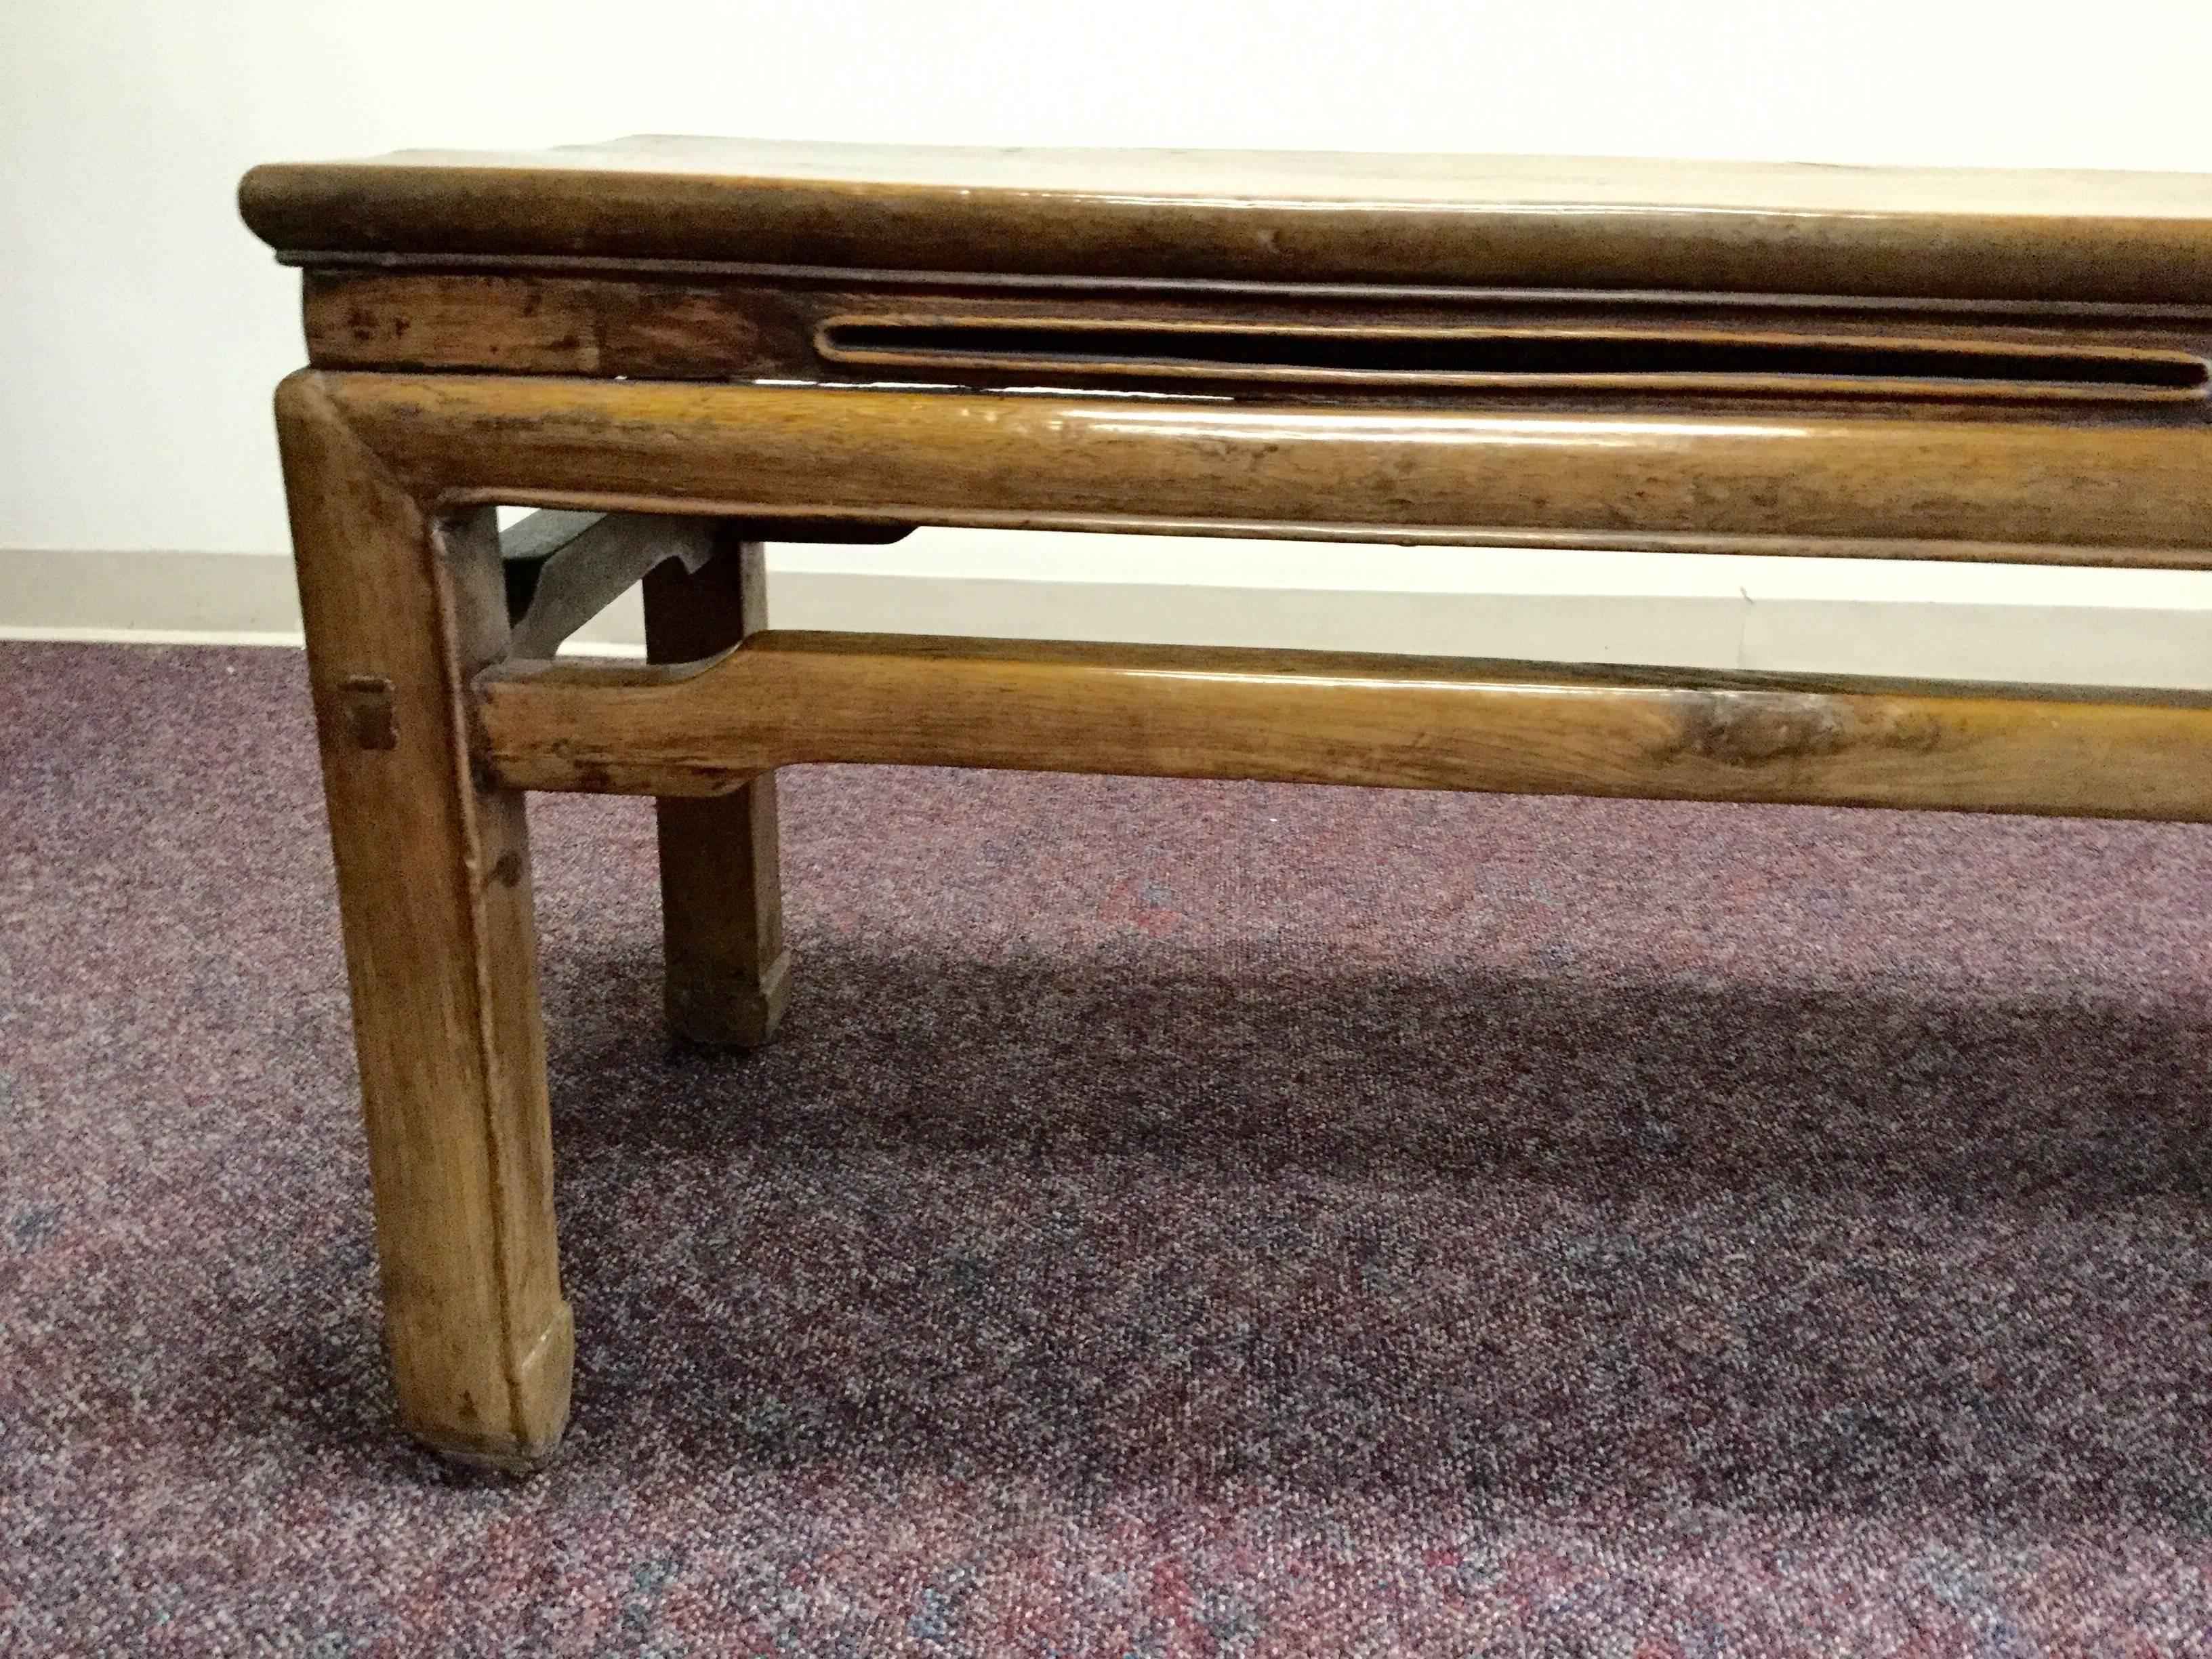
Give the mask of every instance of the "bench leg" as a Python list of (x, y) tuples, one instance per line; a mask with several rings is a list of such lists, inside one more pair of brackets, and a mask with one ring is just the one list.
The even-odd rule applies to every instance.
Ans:
[[(708, 1044), (752, 1047), (767, 1042), (787, 1006), (789, 957), (783, 938), (775, 777), (769, 773), (726, 796), (657, 799), (656, 811), (664, 925), (666, 1012), (671, 1029), (684, 1039)], [(765, 624), (765, 581), (762, 548), (732, 525), (721, 532), (714, 556), (695, 574), (672, 559), (654, 568), (644, 581), (647, 652), (654, 662), (684, 662), (717, 654)]]
[(557, 1444), (568, 1413), (574, 1330), (559, 1282), (551, 1188), (551, 1159), (526, 819), (520, 793), (480, 789), (469, 766), (465, 724), (470, 675), (505, 652), (507, 621), (495, 526), (489, 508), (454, 521), (431, 522), (349, 431), (310, 376), (299, 376), (280, 390), (277, 407), (354, 1013), (390, 1358), (401, 1418), (416, 1437), (455, 1459), (513, 1468), (533, 1467)]

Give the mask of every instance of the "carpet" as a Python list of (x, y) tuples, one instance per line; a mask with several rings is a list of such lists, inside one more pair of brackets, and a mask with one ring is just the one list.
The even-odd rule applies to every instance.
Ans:
[(563, 1264), (580, 1337), (574, 1424), (556, 1465), (526, 1483), (446, 1469), (395, 1432), (382, 1372), (349, 1030), (300, 660), (285, 652), (0, 646), (0, 1650), (10, 1654), (1030, 1656), (2140, 1656), (2212, 1654), (2211, 836), (2199, 828), (914, 771), (795, 770), (782, 780), (794, 999), (775, 1044), (739, 1059), (674, 1048), (659, 1031), (650, 808), (635, 800), (533, 800)]

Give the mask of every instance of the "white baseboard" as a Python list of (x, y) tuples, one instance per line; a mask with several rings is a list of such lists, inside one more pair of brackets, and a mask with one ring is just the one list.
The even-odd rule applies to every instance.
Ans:
[[(250, 553), (19, 550), (0, 550), (0, 639), (300, 647), (303, 641), (291, 560), (282, 555)], [(642, 614), (634, 593), (581, 629), (577, 642), (599, 654), (642, 656)]]
[[(770, 549), (770, 613), (780, 628), (1294, 647), (1407, 653), (2212, 690), (2212, 573), (1579, 551), (1389, 547), (1042, 533), (926, 531), (890, 547), (783, 546)], [(296, 646), (300, 627), (289, 561), (269, 554), (0, 551), (0, 637)], [(581, 632), (575, 648), (611, 655), (641, 653), (641, 618), (634, 592)]]

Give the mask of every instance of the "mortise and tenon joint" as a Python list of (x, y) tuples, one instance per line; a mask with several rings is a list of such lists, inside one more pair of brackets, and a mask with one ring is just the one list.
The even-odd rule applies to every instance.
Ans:
[[(687, 1041), (739, 1046), (767, 1041), (791, 994), (778, 885), (775, 771), (831, 760), (2212, 821), (2212, 708), (2182, 696), (1255, 651), (780, 633), (768, 628), (759, 544), (793, 536), (890, 542), (916, 525), (2205, 568), (2212, 565), (2212, 179), (2160, 175), (1920, 172), (1528, 159), (936, 150), (643, 139), (540, 155), (429, 154), (255, 169), (240, 192), (247, 222), (303, 275), (308, 365), (276, 398), (351, 983), (395, 1395), (408, 1428), (452, 1456), (521, 1469), (550, 1455), (565, 1422), (574, 1340), (557, 1267), (524, 791), (618, 791), (657, 798), (671, 1028)], [(592, 663), (556, 654), (575, 627), (641, 580), (649, 659)], [(547, 509), (501, 538), (495, 504)]]

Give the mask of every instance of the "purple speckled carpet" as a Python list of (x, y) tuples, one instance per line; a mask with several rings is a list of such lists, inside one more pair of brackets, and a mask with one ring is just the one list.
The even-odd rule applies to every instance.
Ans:
[(2184, 828), (930, 773), (800, 771), (784, 783), (795, 1000), (776, 1045), (744, 1060), (671, 1051), (659, 1033), (649, 811), (635, 801), (534, 802), (565, 1270), (580, 1336), (572, 1435), (555, 1469), (529, 1484), (456, 1474), (408, 1449), (388, 1422), (341, 965), (298, 659), (284, 653), (0, 647), (0, 1651), (13, 1654), (1293, 1656), (2153, 1656), (2212, 1651), (2212, 834)]

